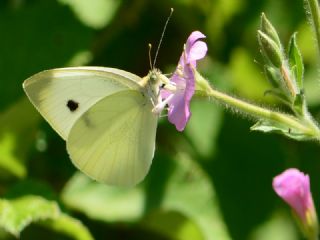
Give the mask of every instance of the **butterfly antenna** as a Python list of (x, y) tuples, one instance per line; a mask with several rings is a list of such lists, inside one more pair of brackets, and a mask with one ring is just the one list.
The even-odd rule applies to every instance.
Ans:
[(165, 32), (169, 21), (171, 17), (174, 10), (175, 9), (171, 8), (170, 13), (168, 17), (164, 26), (160, 40), (157, 48), (153, 64), (152, 65), (152, 70), (155, 66), (159, 50), (162, 43), (162, 42), (164, 35)]
[(152, 69), (152, 65), (151, 56), (151, 51), (152, 47), (151, 43), (148, 44), (149, 50), (149, 59), (150, 69)]

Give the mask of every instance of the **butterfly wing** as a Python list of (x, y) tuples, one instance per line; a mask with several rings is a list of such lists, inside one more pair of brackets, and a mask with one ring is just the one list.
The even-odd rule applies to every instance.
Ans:
[(116, 93), (106, 97), (98, 102), (82, 115), (80, 119), (75, 123), (70, 132), (67, 142), (67, 149), (74, 164), (82, 171), (95, 180), (109, 184), (123, 186), (132, 186), (140, 182), (146, 175), (150, 167), (154, 153), (157, 122), (157, 117), (152, 112), (152, 106), (151, 102), (142, 92), (129, 90)]
[(65, 68), (49, 70), (41, 72), (29, 78), (23, 83), (23, 87), (30, 100), (42, 115), (62, 138), (66, 140), (71, 128), (77, 119), (93, 105), (101, 99), (107, 96), (117, 92), (129, 89), (137, 90), (141, 88), (139, 84), (141, 78), (131, 73), (119, 69), (98, 67), (76, 67), (74, 68)]

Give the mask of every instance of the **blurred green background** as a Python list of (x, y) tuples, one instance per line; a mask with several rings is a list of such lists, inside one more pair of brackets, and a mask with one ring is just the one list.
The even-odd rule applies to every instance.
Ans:
[(14, 239), (20, 234), (20, 239), (122, 239), (226, 240), (231, 239), (268, 240), (293, 240), (301, 238), (288, 208), (274, 193), (271, 186), (272, 178), (288, 167), (296, 167), (310, 175), (315, 204), (320, 211), (320, 145), (313, 142), (296, 142), (277, 135), (267, 135), (250, 131), (251, 122), (222, 108), (213, 101), (193, 100), (191, 121), (183, 133), (177, 132), (164, 116), (160, 121), (157, 134), (156, 153), (150, 172), (143, 183), (132, 189), (110, 187), (93, 182), (77, 171), (68, 158), (64, 143), (40, 116), (27, 99), (21, 85), (26, 78), (42, 70), (68, 66), (95, 65), (119, 68), (144, 76), (149, 72), (148, 43), (152, 43), (155, 50), (171, 7), (176, 9), (168, 26), (156, 65), (165, 73), (171, 73), (178, 62), (185, 40), (192, 31), (200, 30), (207, 36), (208, 56), (199, 64), (199, 71), (210, 80), (215, 88), (257, 103), (283, 109), (272, 97), (262, 95), (270, 86), (263, 76), (262, 59), (259, 52), (256, 38), (261, 12), (265, 12), (276, 27), (285, 45), (293, 32), (298, 31), (298, 40), (306, 65), (306, 94), (312, 111), (319, 120), (320, 100), (318, 78), (318, 58), (313, 36), (304, 14), (303, 0), (87, 0), (0, 0), (0, 195), (0, 225), (4, 228), (0, 232), (0, 239)]

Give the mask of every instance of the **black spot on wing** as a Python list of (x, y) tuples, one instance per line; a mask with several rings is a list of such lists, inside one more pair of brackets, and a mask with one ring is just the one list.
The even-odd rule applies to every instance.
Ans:
[(71, 112), (73, 112), (77, 110), (79, 106), (79, 103), (73, 100), (68, 100), (67, 104), (66, 105)]

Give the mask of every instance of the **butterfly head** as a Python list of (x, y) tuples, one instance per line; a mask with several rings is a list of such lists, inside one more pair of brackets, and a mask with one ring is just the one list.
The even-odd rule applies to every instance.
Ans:
[(154, 106), (156, 106), (161, 100), (160, 92), (161, 88), (169, 82), (169, 79), (164, 75), (163, 75), (159, 69), (154, 68), (149, 71), (148, 75), (144, 77), (140, 83), (140, 84), (144, 89), (145, 94), (149, 97)]

